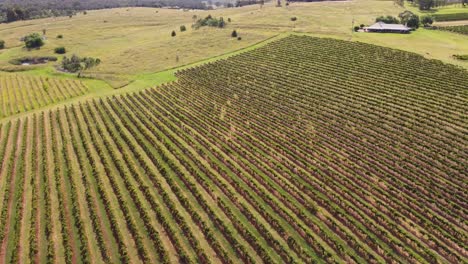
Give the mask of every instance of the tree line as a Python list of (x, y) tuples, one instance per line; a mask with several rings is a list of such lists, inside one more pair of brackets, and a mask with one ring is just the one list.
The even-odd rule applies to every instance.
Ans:
[(200, 0), (83, 0), (79, 1), (73, 0), (16, 0), (0, 0), (0, 22), (13, 22), (15, 21), (48, 17), (59, 16), (72, 16), (81, 11), (99, 9), (123, 7), (174, 7), (188, 9), (209, 9), (212, 7)]

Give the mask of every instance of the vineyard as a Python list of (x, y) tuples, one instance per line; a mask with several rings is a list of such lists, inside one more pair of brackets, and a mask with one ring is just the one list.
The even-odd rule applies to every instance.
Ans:
[(30, 76), (28, 75), (2, 73), (0, 76), (0, 118), (35, 109), (61, 101), (87, 93), (87, 87), (81, 82), (77, 80)]
[(436, 27), (436, 29), (456, 33), (467, 35), (468, 35), (468, 25), (461, 25), (459, 26), (450, 26), (440, 27)]
[(468, 12), (461, 12), (459, 13), (438, 14), (434, 14), (432, 15), (436, 21), (440, 22), (445, 21), (451, 21), (464, 20), (468, 20)]
[(297, 36), (290, 36), (257, 49), (204, 65), (179, 71), (177, 82), (131, 94), (87, 101), (0, 124), (0, 263), (119, 263), (442, 263), (466, 263), (468, 259), (467, 247), (466, 138), (468, 131), (466, 122), (468, 75), (465, 70), (417, 55), (362, 43)]

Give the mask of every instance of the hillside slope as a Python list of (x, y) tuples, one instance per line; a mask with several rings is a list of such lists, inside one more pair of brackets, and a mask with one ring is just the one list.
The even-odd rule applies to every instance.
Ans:
[(0, 124), (0, 263), (21, 261), (78, 263), (92, 260), (97, 262), (268, 263), (381, 263), (392, 262), (405, 263), (466, 262), (466, 162), (468, 158), (465, 149), (468, 129), (464, 116), (468, 110), (468, 76), (466, 70), (426, 59), (418, 55), (361, 43), (306, 37), (292, 36), (230, 58), (179, 72), (177, 82), (136, 93), (89, 101)]

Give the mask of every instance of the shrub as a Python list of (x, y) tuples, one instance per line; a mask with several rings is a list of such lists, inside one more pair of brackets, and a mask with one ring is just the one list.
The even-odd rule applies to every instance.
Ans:
[(434, 21), (433, 17), (429, 15), (424, 15), (426, 16), (422, 16), (421, 21), (422, 24), (426, 27), (432, 25)]
[(55, 48), (54, 52), (57, 54), (65, 54), (66, 52), (66, 51), (65, 47), (59, 47)]
[(293, 21), (297, 21), (297, 17), (291, 17), (290, 20)]
[(388, 15), (389, 16), (381, 16), (377, 18), (376, 17), (376, 22), (381, 22), (389, 24), (398, 24), (399, 22), (398, 18)]
[(237, 37), (238, 42), (239, 41), (242, 40), (242, 37)]
[(174, 29), (171, 34), (172, 37), (175, 37), (176, 35), (176, 33)]
[(236, 38), (234, 37), (238, 37), (238, 35), (236, 31), (237, 30), (233, 30), (231, 34), (231, 37)]
[(180, 27), (180, 31), (182, 32), (186, 31), (186, 27), (187, 26), (183, 25), (181, 26)]
[(361, 28), (359, 26), (355, 26), (354, 29), (355, 33), (356, 32)]
[(28, 35), (23, 38), (26, 48), (30, 49), (35, 48), (39, 48), (44, 45), (44, 42), (42, 37), (37, 33), (33, 33), (29, 35)]
[(365, 26), (366, 25), (362, 24), (361, 23), (360, 28), (364, 28)]
[(60, 35), (57, 35), (57, 39), (63, 39), (63, 35), (62, 34), (58, 34)]
[(4, 40), (0, 40), (0, 49), (4, 49), (5, 47), (5, 41)]
[(460, 60), (464, 60), (468, 61), (468, 55), (453, 55), (453, 58)]

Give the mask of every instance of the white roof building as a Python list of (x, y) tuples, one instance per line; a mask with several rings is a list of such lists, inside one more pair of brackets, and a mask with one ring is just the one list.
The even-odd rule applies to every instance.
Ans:
[(412, 29), (405, 26), (406, 25), (396, 24), (387, 24), (383, 22), (378, 22), (368, 27), (366, 27), (363, 29), (367, 32), (385, 32), (404, 33), (410, 33), (408, 32)]

